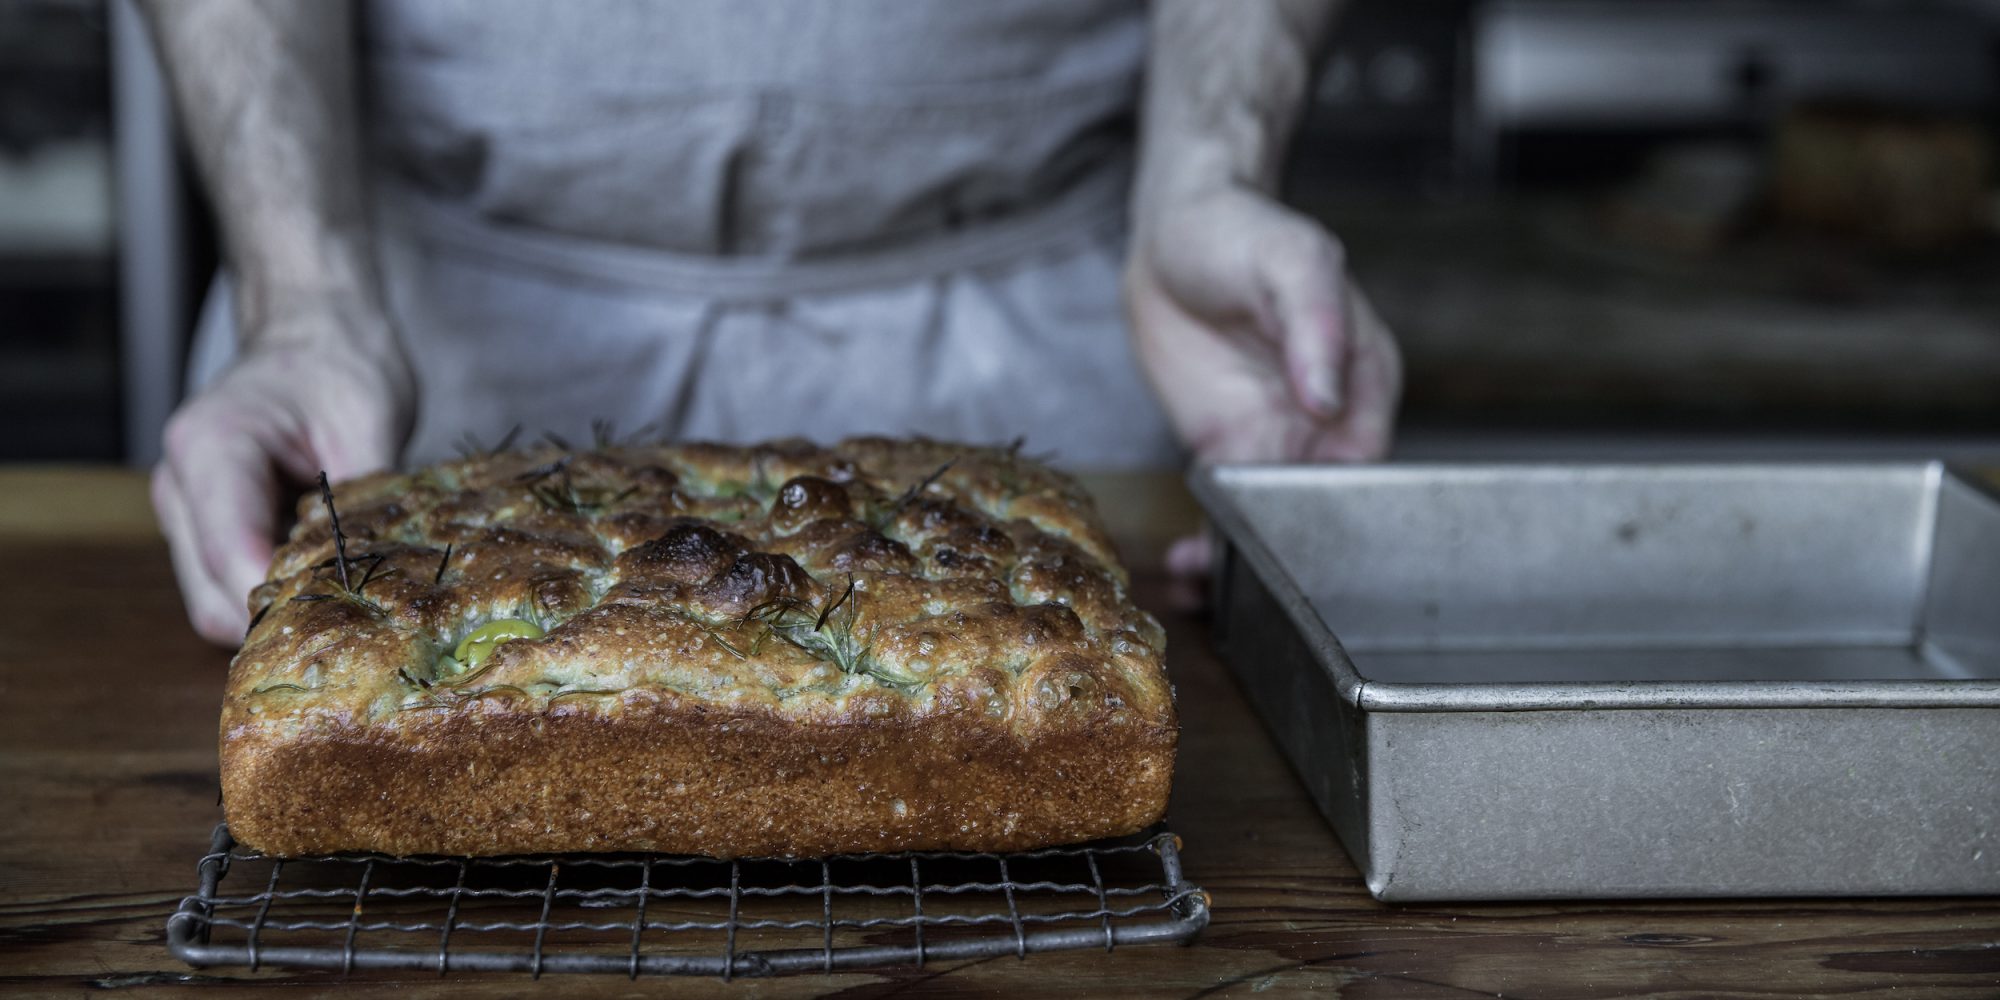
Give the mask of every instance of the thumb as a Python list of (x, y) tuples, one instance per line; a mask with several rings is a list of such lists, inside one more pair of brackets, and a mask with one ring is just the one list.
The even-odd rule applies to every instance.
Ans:
[(1283, 248), (1266, 258), (1263, 268), (1265, 290), (1271, 304), (1271, 314), (1281, 328), (1279, 336), (1287, 385), (1300, 408), (1321, 419), (1338, 415), (1345, 401), (1341, 389), (1350, 339), (1343, 299), (1344, 252), (1332, 236), (1311, 223), (1303, 223), (1305, 235), (1282, 243)]

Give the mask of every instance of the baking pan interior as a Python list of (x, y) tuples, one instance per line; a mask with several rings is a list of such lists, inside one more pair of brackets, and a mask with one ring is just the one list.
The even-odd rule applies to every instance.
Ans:
[(1216, 470), (1242, 520), (1279, 562), (1344, 647), (1363, 679), (1388, 683), (1488, 683), (1754, 680), (1809, 681), (2000, 679), (2000, 509), (1989, 494), (1936, 463), (1787, 466), (1385, 466), (1368, 468), (1236, 467)]

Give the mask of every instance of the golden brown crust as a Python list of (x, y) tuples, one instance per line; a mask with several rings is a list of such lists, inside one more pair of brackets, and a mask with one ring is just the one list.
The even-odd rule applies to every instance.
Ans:
[[(232, 667), (222, 721), (223, 783), (230, 826), (242, 842), (279, 855), (365, 849), (401, 854), (640, 849), (730, 856), (919, 849), (1007, 850), (1133, 831), (1163, 812), (1177, 733), (1157, 622), (1135, 607), (1089, 499), (1069, 480), (1006, 449), (869, 438), (840, 443), (529, 449), (353, 481), (335, 489), (348, 560), (342, 585), (331, 522), (314, 497), (301, 502), (299, 523), (251, 600), (257, 621)], [(445, 657), (474, 627), (499, 618), (532, 620), (546, 635), (504, 642), (469, 670)]]

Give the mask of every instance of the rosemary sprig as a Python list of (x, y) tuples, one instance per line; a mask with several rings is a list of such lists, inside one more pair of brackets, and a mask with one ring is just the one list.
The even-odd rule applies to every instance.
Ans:
[(660, 421), (650, 421), (623, 435), (617, 434), (614, 421), (604, 418), (592, 418), (591, 423), (593, 446), (595, 450), (602, 451), (608, 448), (639, 444), (649, 435), (658, 433), (661, 429)]
[(1027, 440), (1025, 436), (1020, 436), (1013, 439), (1002, 451), (1008, 458), (1016, 460), (1023, 460), (1046, 464), (1055, 460), (1058, 455), (1057, 450), (1052, 449), (1030, 453), (1025, 452), (1024, 448)]
[(827, 606), (819, 615), (815, 625), (815, 631), (822, 630), (835, 610), (848, 601), (855, 589), (855, 581), (853, 576), (850, 572), (848, 579), (848, 585), (839, 598)]
[(948, 460), (922, 480), (908, 489), (898, 500), (893, 510), (900, 512), (901, 508), (911, 502), (927, 490), (955, 465), (957, 457)]
[(551, 705), (560, 698), (581, 695), (616, 696), (622, 694), (622, 691), (609, 689), (584, 689), (579, 688), (559, 691), (552, 694), (546, 699), (546, 704)]
[(444, 551), (434, 576), (434, 585), (441, 585), (443, 576), (453, 553), (454, 543), (449, 543)]
[[(346, 565), (368, 567), (360, 581), (349, 588), (344, 577), (341, 582), (343, 591), (349, 597), (359, 599), (368, 584), (374, 578), (379, 567), (384, 563), (386, 556), (380, 553), (367, 553), (343, 560)], [(332, 568), (344, 563), (340, 557), (336, 555), (313, 565), (310, 569), (317, 570)], [(393, 569), (382, 575), (386, 577), (399, 571)]]
[(515, 685), (501, 684), (495, 684), (473, 691), (465, 692), (459, 695), (458, 702), (464, 703), (496, 695), (518, 696), (524, 698), (533, 697), (528, 691)]
[(574, 456), (566, 455), (558, 459), (518, 474), (513, 480), (518, 483), (529, 484), (538, 483), (552, 475), (565, 474), (568, 467)]
[(1010, 499), (1017, 498), (1027, 491), (1027, 485), (1023, 480), (1022, 462), (1045, 463), (1053, 461), (1056, 453), (1052, 450), (1031, 454), (1023, 453), (1027, 438), (1020, 435), (999, 451), (1006, 461), (995, 463), (994, 472), (1002, 488)]
[(434, 686), (447, 689), (463, 689), (466, 684), (490, 671), (500, 662), (501, 658), (489, 655), (470, 669), (451, 677), (441, 677), (434, 682)]
[(574, 456), (566, 456), (516, 475), (515, 482), (528, 484), (529, 493), (547, 509), (579, 514), (586, 514), (617, 504), (635, 493), (639, 485), (634, 483), (607, 497), (603, 489), (579, 491), (570, 472), (570, 464)]
[[(355, 587), (353, 592), (355, 596), (359, 597), (375, 576), (379, 568), (383, 565), (385, 558), (381, 553), (371, 553), (357, 558), (357, 563), (366, 559), (369, 564), (359, 584)], [(393, 569), (388, 572), (392, 574), (398, 571)]]
[(782, 624), (783, 615), (789, 612), (802, 612), (809, 621), (815, 619), (818, 613), (810, 603), (800, 598), (789, 595), (781, 595), (755, 605), (741, 616), (741, 623), (746, 624), (753, 621), (762, 621), (767, 624)]
[[(741, 661), (760, 654), (765, 643), (771, 634), (768, 628), (757, 632), (747, 650), (741, 648), (724, 634), (724, 630), (693, 616), (688, 616), (689, 620), (719, 646)], [(740, 626), (752, 620), (747, 614), (735, 623)]]
[(716, 644), (740, 660), (748, 659), (754, 652), (758, 644), (753, 643), (752, 651), (747, 652), (725, 638), (720, 630), (706, 627), (705, 632)]
[(560, 478), (560, 489), (549, 486), (530, 487), (530, 493), (547, 508), (577, 514), (586, 514), (615, 505), (637, 492), (636, 484), (607, 497), (601, 495), (594, 497), (587, 496), (576, 489), (572, 481), (566, 475)]
[[(321, 500), (328, 514), (335, 547), (335, 555), (311, 567), (315, 571), (331, 566), (335, 572), (341, 595), (379, 611), (380, 608), (362, 597), (363, 590), (373, 579), (386, 558), (382, 553), (369, 553), (349, 558), (347, 551), (347, 541), (327, 474), (322, 469), (317, 478)], [(350, 574), (350, 566), (364, 564), (368, 565), (359, 585), (353, 584)], [(314, 594), (303, 594), (292, 597), (293, 601), (323, 600), (336, 595)]]
[(954, 456), (921, 480), (907, 489), (891, 504), (880, 513), (872, 526), (879, 530), (891, 522), (911, 503), (954, 466), (958, 458)]
[[(760, 621), (766, 626), (766, 634), (771, 634), (818, 658), (832, 662), (846, 674), (866, 673), (886, 682), (893, 682), (869, 668), (867, 657), (869, 650), (856, 635), (859, 612), (856, 581), (850, 573), (847, 589), (820, 609), (797, 597), (785, 595), (766, 601), (745, 612), (743, 622)], [(846, 612), (835, 617), (844, 606)]]
[(318, 482), (321, 498), (329, 516), (336, 548), (337, 569), (339, 580), (342, 590), (352, 592), (349, 586), (346, 551), (346, 541), (339, 519), (327, 473), (322, 469), (318, 475)]
[(516, 422), (494, 446), (488, 448), (470, 431), (464, 432), (455, 447), (462, 459), (472, 459), (501, 453), (511, 449), (522, 430), (522, 426)]
[(523, 430), (522, 424), (518, 423), (513, 424), (492, 450), (493, 453), (499, 453), (511, 450)]

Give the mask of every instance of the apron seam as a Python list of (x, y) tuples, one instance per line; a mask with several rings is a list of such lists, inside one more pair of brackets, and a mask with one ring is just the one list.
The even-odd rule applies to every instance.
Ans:
[[(844, 89), (824, 87), (811, 90), (769, 81), (747, 81), (726, 85), (681, 84), (636, 96), (627, 84), (612, 85), (581, 81), (571, 85), (592, 88), (603, 86), (604, 110), (652, 113), (660, 109), (690, 110), (721, 103), (754, 101), (762, 96), (776, 94), (799, 103), (842, 113), (895, 116), (907, 113), (945, 115), (1030, 113), (1096, 95), (1128, 97), (1137, 92), (1140, 79), (1130, 71), (1123, 69), (1093, 77), (1037, 87), (1031, 75), (1004, 82), (1019, 90), (995, 96), (990, 84), (936, 84), (936, 92), (911, 95), (908, 90), (892, 86)], [(373, 71), (385, 76), (398, 74), (484, 77), (479, 70), (400, 64), (374, 66)]]
[(483, 217), (475, 210), (428, 194), (394, 175), (382, 175), (377, 184), (378, 211), (424, 247), (486, 264), (558, 275), (584, 284), (686, 293), (733, 303), (769, 301), (815, 294), (832, 294), (900, 284), (951, 272), (983, 270), (1027, 259), (1123, 226), (1129, 169), (1098, 171), (1051, 200), (1009, 215), (875, 249), (803, 259), (701, 255), (619, 243), (507, 223)]

